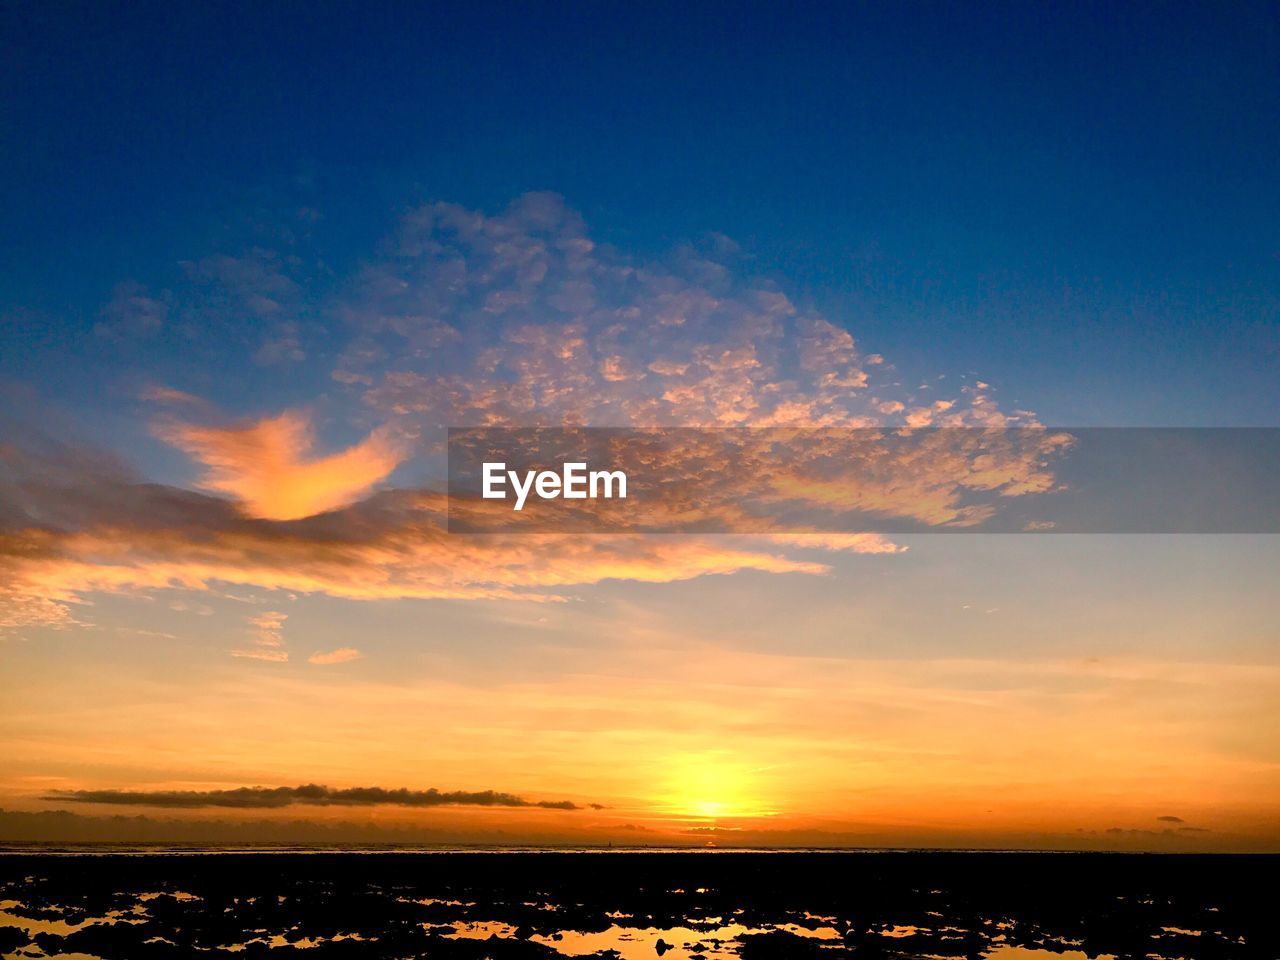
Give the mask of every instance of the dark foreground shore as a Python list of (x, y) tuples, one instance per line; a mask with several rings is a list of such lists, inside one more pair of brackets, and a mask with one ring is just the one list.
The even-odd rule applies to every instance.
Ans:
[(109, 960), (173, 960), (193, 957), (408, 958), (550, 960), (565, 956), (652, 958), (964, 958), (1080, 960), (1085, 957), (1208, 958), (1280, 957), (1279, 857), (1007, 853), (362, 853), (0, 855), (0, 956), (24, 958), (73, 954)]

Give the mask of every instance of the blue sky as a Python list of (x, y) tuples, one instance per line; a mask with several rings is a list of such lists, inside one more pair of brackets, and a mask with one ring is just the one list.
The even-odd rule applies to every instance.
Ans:
[[(586, 218), (594, 237), (646, 258), (719, 233), (741, 245), (744, 271), (776, 280), (796, 302), (814, 305), (914, 378), (972, 373), (995, 382), (1006, 405), (1030, 407), (1052, 422), (1071, 424), (1275, 424), (1280, 296), (1280, 146), (1277, 20), (1269, 5), (1187, 4), (1158, 9), (1104, 5), (991, 5), (979, 11), (932, 5), (816, 5), (802, 11), (722, 5), (518, 9), (467, 5), (208, 9), (136, 5), (52, 11), (25, 4), (9, 7), (4, 119), (13, 148), (0, 155), (4, 322), (24, 334), (10, 339), (1, 368), (9, 375), (36, 370), (56, 395), (100, 404), (108, 384), (90, 330), (121, 280), (161, 290), (186, 282), (180, 263), (261, 246), (308, 261), (301, 297), (320, 313), (328, 288), (369, 258), (407, 207), (436, 199), (494, 212), (527, 190), (555, 191)], [(299, 209), (317, 218), (302, 229)]]

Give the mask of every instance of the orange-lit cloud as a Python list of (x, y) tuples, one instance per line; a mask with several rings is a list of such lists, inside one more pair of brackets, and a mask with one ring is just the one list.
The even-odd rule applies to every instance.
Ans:
[[(425, 434), (441, 425), (760, 426), (868, 426), (922, 416), (953, 426), (985, 424), (996, 411), (985, 388), (943, 410), (936, 399), (901, 390), (880, 354), (865, 355), (851, 332), (792, 300), (776, 286), (737, 275), (731, 249), (685, 249), (662, 262), (639, 262), (593, 240), (580, 216), (553, 195), (532, 193), (493, 216), (445, 203), (425, 205), (406, 216), (383, 254), (360, 272), (346, 292), (340, 312), (353, 334), (332, 377), (385, 417)], [(999, 414), (1005, 424), (1020, 422), (1020, 415)]]
[[(645, 537), (637, 535), (604, 539), (551, 534), (452, 537), (444, 530), (444, 495), (415, 491), (389, 491), (346, 509), (288, 522), (249, 518), (222, 499), (90, 471), (74, 487), (24, 487), (25, 511), (59, 518), (58, 526), (22, 526), (0, 534), (1, 608), (16, 621), (58, 624), (70, 617), (68, 606), (90, 593), (141, 593), (171, 589), (207, 591), (230, 585), (365, 600), (408, 598), (514, 598), (541, 601), (565, 599), (570, 588), (617, 578), (659, 583), (748, 570), (782, 573), (825, 573), (826, 565), (784, 555), (763, 539)], [(269, 622), (259, 617), (237, 655), (285, 661), (280, 632), (283, 616)], [(878, 538), (850, 541), (851, 549), (879, 551)]]
[(361, 651), (355, 648), (347, 647), (342, 647), (325, 652), (317, 651), (308, 658), (309, 663), (317, 665), (331, 665), (349, 662), (363, 657)]
[(280, 612), (269, 611), (250, 618), (249, 623), (252, 629), (249, 646), (233, 649), (231, 655), (238, 658), (253, 659), (271, 662), (287, 662), (289, 658), (288, 652), (284, 648), (283, 627), (288, 615)]
[(250, 516), (281, 520), (297, 519), (339, 508), (359, 499), (390, 474), (405, 457), (405, 450), (383, 429), (341, 452), (327, 456), (312, 456), (314, 437), (308, 416), (293, 410), (279, 415), (232, 427), (209, 427), (169, 421), (157, 427), (162, 437), (200, 461), (208, 470), (198, 483), (201, 488), (233, 496)]

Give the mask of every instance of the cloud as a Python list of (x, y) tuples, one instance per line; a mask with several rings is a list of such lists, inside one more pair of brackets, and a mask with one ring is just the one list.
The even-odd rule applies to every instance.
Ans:
[(314, 439), (309, 417), (297, 411), (287, 411), (276, 416), (229, 427), (208, 427), (172, 421), (162, 422), (156, 429), (163, 439), (194, 457), (208, 469), (198, 484), (203, 489), (228, 494), (237, 499), (250, 516), (281, 520), (298, 519), (344, 506), (364, 496), (405, 458), (405, 452), (387, 431), (375, 431), (347, 450), (327, 456), (311, 457)]
[(278, 325), (274, 332), (253, 354), (254, 362), (264, 366), (278, 365), (288, 362), (299, 362), (307, 358), (301, 347), (299, 326), (293, 322), (285, 322)]
[[(791, 554), (805, 546), (892, 554), (898, 549), (881, 537), (827, 535), (802, 542), (760, 526), (753, 537), (588, 538), (554, 534), (451, 537), (444, 532), (445, 500), (433, 490), (381, 488), (414, 451), (420, 476), (440, 466), (444, 426), (449, 424), (812, 427), (900, 426), (926, 416), (933, 426), (1027, 426), (1036, 422), (1028, 413), (1003, 414), (985, 389), (966, 387), (950, 398), (922, 400), (895, 385), (890, 367), (864, 355), (855, 336), (767, 283), (739, 275), (726, 245), (682, 249), (663, 261), (639, 261), (593, 241), (581, 218), (555, 196), (535, 193), (493, 216), (444, 203), (411, 210), (381, 250), (327, 300), (336, 388), (362, 438), (335, 452), (320, 446), (306, 410), (265, 411), (236, 424), (219, 424), (214, 409), (191, 395), (155, 387), (149, 394), (169, 407), (154, 431), (198, 465), (197, 491), (152, 483), (111, 457), (68, 444), (11, 442), (0, 466), (0, 616), (25, 623), (70, 623), (72, 607), (93, 593), (213, 590), (229, 585), (349, 598), (511, 598), (561, 601), (573, 587), (615, 579), (657, 583), (745, 571), (824, 574), (828, 565)], [(1011, 497), (1046, 488), (1052, 479), (1033, 450), (983, 458), (978, 451), (936, 451), (937, 472), (884, 464), (880, 479), (860, 494), (859, 509), (914, 510), (910, 515), (962, 525), (982, 518), (963, 499), (976, 489)], [(172, 294), (186, 323), (239, 311), (265, 321), (287, 339), (310, 308), (288, 258), (255, 249), (240, 257), (211, 257), (188, 265), (194, 289)], [(849, 506), (849, 490), (834, 477), (771, 473), (757, 476), (772, 498)], [(717, 500), (673, 506), (741, 516), (742, 503), (727, 486)], [(237, 655), (284, 660), (284, 646), (256, 642)]]
[(325, 652), (318, 651), (308, 658), (309, 663), (317, 665), (328, 665), (346, 663), (360, 658), (364, 655), (356, 648), (344, 647)]
[(907, 423), (914, 415), (942, 425), (1010, 425), (1024, 418), (998, 412), (985, 389), (950, 399), (921, 401), (895, 387), (878, 354), (866, 357), (852, 332), (792, 300), (775, 285), (736, 273), (737, 257), (718, 244), (705, 251), (686, 246), (664, 261), (639, 261), (593, 240), (580, 216), (553, 195), (533, 193), (493, 216), (444, 202), (425, 205), (407, 214), (382, 254), (351, 280), (338, 310), (351, 334), (332, 376), (385, 416), (425, 432), (440, 425), (771, 426), (860, 426)]
[(190, 277), (203, 288), (202, 301), (206, 306), (250, 315), (260, 321), (274, 321), (289, 316), (294, 312), (301, 293), (299, 284), (287, 274), (291, 262), (269, 249), (255, 247), (238, 256), (219, 254), (184, 264)]
[[(762, 539), (743, 542), (711, 537), (654, 538), (632, 535), (607, 539), (551, 534), (452, 537), (444, 531), (445, 499), (441, 494), (412, 490), (385, 491), (344, 509), (300, 520), (280, 522), (248, 517), (223, 499), (139, 481), (113, 467), (80, 455), (73, 471), (41, 458), (23, 458), (4, 502), (11, 515), (0, 524), (0, 611), (13, 618), (39, 613), (48, 624), (67, 620), (69, 608), (89, 593), (144, 593), (172, 589), (211, 591), (230, 585), (363, 600), (516, 598), (535, 601), (563, 600), (566, 588), (613, 579), (666, 582), (751, 569), (764, 572), (825, 573), (826, 565), (785, 556)], [(281, 647), (256, 641), (240, 654), (283, 661)], [(250, 625), (257, 641), (264, 637), (261, 622)]]
[(260, 660), (270, 662), (287, 662), (289, 658), (288, 652), (284, 649), (283, 627), (288, 615), (281, 612), (268, 611), (250, 618), (249, 623), (252, 629), (250, 647), (231, 650), (232, 657)]
[[(1176, 829), (1166, 828), (1160, 831), (1137, 828), (1110, 827), (1103, 832), (1107, 835), (1121, 837), (1166, 838), (1184, 835), (1206, 834), (1213, 832), (1205, 828), (1191, 827), (1180, 827)], [(1157, 818), (1162, 820), (1167, 818)]]
[(153, 297), (146, 288), (134, 282), (126, 282), (116, 285), (111, 301), (101, 310), (101, 319), (94, 325), (94, 334), (107, 339), (146, 338), (163, 329), (169, 314), (171, 304), (167, 295)]
[(205, 401), (192, 394), (162, 385), (152, 385), (140, 392), (140, 399), (174, 406), (187, 405), (202, 408), (207, 408)]
[[(111, 456), (14, 431), (0, 460), (0, 613), (24, 623), (68, 624), (72, 606), (94, 592), (147, 594), (162, 590), (217, 591), (230, 585), (365, 600), (396, 598), (437, 599), (516, 598), (535, 601), (562, 600), (569, 588), (616, 578), (658, 583), (747, 570), (777, 573), (826, 573), (825, 564), (788, 556), (763, 538), (649, 538), (631, 535), (604, 539), (551, 534), (451, 537), (444, 529), (446, 501), (441, 494), (418, 490), (386, 490), (348, 507), (295, 521), (274, 521), (247, 516), (237, 505), (222, 498), (144, 481)], [(279, 647), (263, 647), (280, 660)], [(864, 540), (865, 549), (879, 549), (872, 541)]]
[(441, 791), (435, 788), (420, 790), (362, 787), (338, 789), (316, 784), (307, 784), (294, 787), (244, 787), (221, 790), (186, 791), (147, 791), (91, 790), (60, 791), (42, 798), (49, 801), (189, 809), (213, 808), (276, 809), (295, 805), (360, 807), (390, 805), (411, 807), (470, 806), (576, 810), (578, 805), (570, 801), (545, 801), (529, 800), (514, 794), (496, 791)]
[(231, 656), (244, 659), (251, 659), (269, 662), (287, 662), (289, 658), (288, 651), (280, 650), (256, 648), (232, 649)]
[(1181, 817), (1169, 815), (1165, 815), (1156, 817), (1156, 820), (1162, 822), (1176, 823), (1180, 824), (1185, 823), (1185, 820)]
[(10, 630), (34, 626), (52, 627), (56, 628), (83, 625), (75, 616), (68, 605), (49, 598), (21, 593), (13, 593), (0, 588), (0, 629)]
[(257, 635), (254, 641), (259, 645), (265, 647), (283, 647), (283, 627), (288, 615), (280, 612), (269, 611), (250, 618), (250, 624), (255, 628)]

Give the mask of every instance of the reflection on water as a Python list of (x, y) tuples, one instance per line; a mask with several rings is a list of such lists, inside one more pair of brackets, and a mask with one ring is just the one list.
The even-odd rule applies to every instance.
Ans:
[(97, 924), (141, 924), (146, 922), (146, 909), (139, 905), (135, 905), (127, 910), (113, 909), (100, 916), (65, 920), (60, 918), (61, 910), (58, 906), (44, 906), (37, 910), (30, 910), (18, 900), (2, 900), (0, 904), (0, 928), (9, 927), (21, 930), (33, 937), (40, 933), (61, 936), (65, 936), (83, 928)]
[(598, 957), (616, 960), (833, 960), (837, 958), (959, 960), (1193, 960), (1280, 956), (1264, 880), (1277, 866), (1276, 858), (1106, 858), (1004, 855), (623, 855), (611, 857), (524, 853), (425, 857), (385, 854), (235, 857), (0, 857), (0, 956), (8, 960), (175, 960), (186, 957), (286, 957), (304, 950), (308, 959), (429, 957), (433, 960), (553, 960), (560, 957)]
[(435, 932), (447, 939), (487, 940), (491, 938), (507, 939), (516, 936), (517, 928), (508, 924), (492, 921), (476, 921), (451, 924), (439, 924), (425, 923), (421, 926), (426, 930)]
[(742, 935), (753, 931), (749, 928), (734, 924), (703, 931), (689, 927), (645, 928), (612, 926), (600, 932), (561, 931), (548, 935), (539, 935), (532, 938), (551, 947), (560, 953), (571, 956), (593, 955), (608, 950), (614, 951), (624, 960), (637, 960), (666, 954), (670, 960), (688, 960), (691, 956), (720, 957), (736, 955), (727, 945)]

